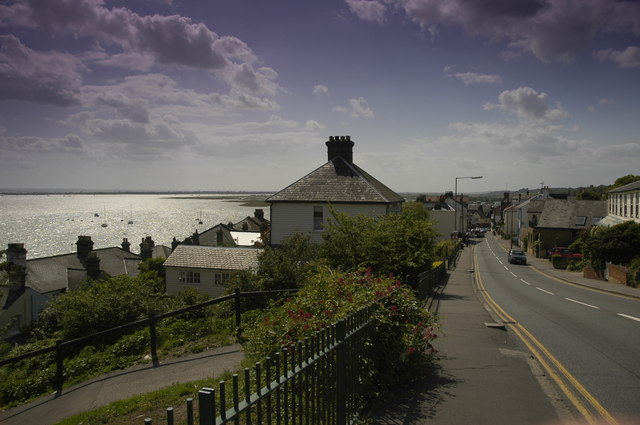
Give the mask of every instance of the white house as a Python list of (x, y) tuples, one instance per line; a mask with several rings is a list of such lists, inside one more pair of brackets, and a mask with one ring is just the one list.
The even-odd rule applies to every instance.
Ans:
[(270, 204), (271, 234), (271, 245), (278, 245), (295, 233), (308, 234), (313, 242), (321, 242), (323, 230), (330, 217), (330, 205), (338, 211), (354, 216), (360, 214), (373, 217), (391, 213), (401, 213), (404, 198), (377, 180), (353, 163), (353, 142), (349, 136), (332, 136), (326, 143), (328, 150), (328, 161), (318, 168), (267, 199)]
[(608, 226), (619, 224), (631, 220), (640, 223), (640, 181), (636, 181), (628, 184), (608, 191), (607, 196), (607, 216), (602, 219), (597, 225)]
[(175, 294), (189, 287), (194, 289), (213, 298), (221, 296), (226, 288), (228, 282), (238, 270), (256, 269), (258, 265), (258, 256), (263, 250), (257, 248), (185, 245), (178, 245), (164, 263), (166, 278), (166, 290), (168, 294)]

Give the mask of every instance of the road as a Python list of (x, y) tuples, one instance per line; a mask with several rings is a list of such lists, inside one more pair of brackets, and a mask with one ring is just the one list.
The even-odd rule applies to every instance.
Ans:
[(475, 262), (476, 283), (496, 315), (506, 326), (520, 337), (564, 395), (588, 421), (608, 423), (640, 423), (640, 323), (640, 301), (569, 284), (544, 275), (529, 266), (508, 264), (505, 250), (492, 236), (477, 240), (475, 247)]

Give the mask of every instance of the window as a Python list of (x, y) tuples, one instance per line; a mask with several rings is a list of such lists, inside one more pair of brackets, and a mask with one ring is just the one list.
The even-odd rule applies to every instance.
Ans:
[(223, 285), (230, 281), (232, 276), (231, 273), (215, 273), (214, 278), (214, 283), (217, 285)]
[(198, 272), (187, 271), (187, 272), (183, 271), (179, 271), (181, 272), (178, 272), (178, 278), (179, 282), (184, 283), (200, 283), (200, 273)]
[(323, 230), (323, 207), (321, 206), (314, 206), (313, 215), (313, 230)]
[(575, 225), (578, 226), (584, 226), (586, 223), (587, 217), (585, 216), (577, 216), (576, 218)]

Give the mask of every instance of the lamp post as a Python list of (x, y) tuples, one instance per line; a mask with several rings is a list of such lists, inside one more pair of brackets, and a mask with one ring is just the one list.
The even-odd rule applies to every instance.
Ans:
[[(480, 179), (484, 176), (467, 176), (463, 177), (455, 177), (455, 187), (454, 200), (456, 200), (457, 196), (457, 183), (459, 179)], [(457, 211), (458, 209), (456, 204), (456, 208), (454, 211), (455, 228), (454, 229), (457, 234), (458, 228), (457, 215)], [(461, 206), (462, 206), (463, 202), (460, 202)], [(462, 217), (462, 212), (461, 214), (461, 219)]]

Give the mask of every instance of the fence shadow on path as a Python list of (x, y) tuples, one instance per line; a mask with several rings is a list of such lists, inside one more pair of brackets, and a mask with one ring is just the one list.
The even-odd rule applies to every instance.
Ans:
[(367, 415), (371, 425), (407, 425), (422, 424), (427, 420), (434, 418), (440, 403), (447, 399), (455, 396), (450, 391), (461, 382), (446, 373), (437, 365), (433, 365), (427, 372), (424, 377), (417, 381), (394, 389), (392, 394), (383, 397), (381, 403), (371, 408)]

